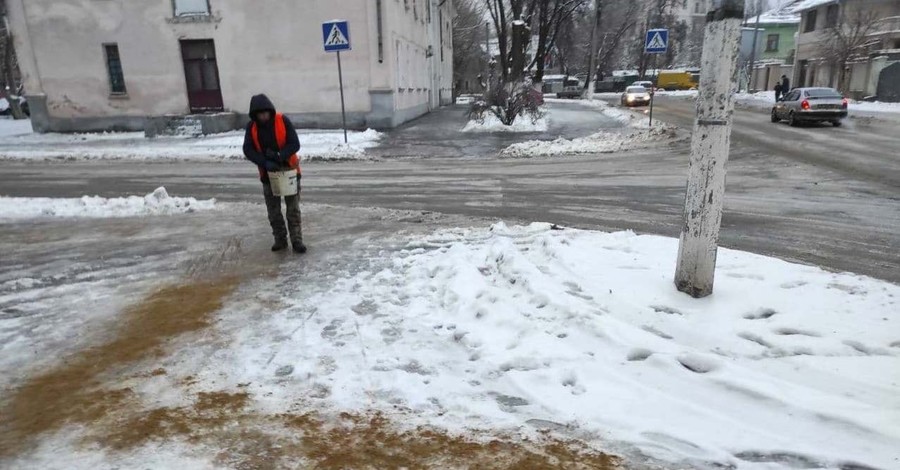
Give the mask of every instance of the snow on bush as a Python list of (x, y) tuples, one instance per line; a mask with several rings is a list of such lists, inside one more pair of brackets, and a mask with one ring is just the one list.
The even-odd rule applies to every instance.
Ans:
[(86, 196), (79, 198), (44, 198), (0, 197), (0, 219), (25, 219), (49, 217), (108, 218), (178, 214), (215, 209), (216, 199), (200, 200), (193, 198), (171, 197), (163, 186), (150, 193), (144, 196), (131, 196), (124, 198), (106, 198), (94, 196)]
[(461, 132), (544, 132), (548, 130), (548, 120), (546, 116), (533, 120), (527, 117), (521, 117), (517, 119), (510, 125), (505, 125), (497, 117), (492, 114), (486, 114), (480, 121), (476, 119), (471, 120), (462, 128)]
[(544, 101), (542, 94), (534, 88), (532, 84), (524, 80), (504, 83), (499, 77), (489, 88), (480, 100), (474, 101), (470, 107), (469, 116), (470, 121), (482, 123), (490, 116), (495, 117), (502, 125), (511, 126), (524, 119), (530, 120), (533, 124), (537, 122), (544, 116), (541, 107)]

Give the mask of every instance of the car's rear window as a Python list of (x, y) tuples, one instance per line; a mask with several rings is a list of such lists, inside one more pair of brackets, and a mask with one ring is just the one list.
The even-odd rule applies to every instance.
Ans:
[(647, 92), (646, 88), (645, 88), (641, 86), (634, 86), (626, 88), (626, 93), (645, 93)]
[(839, 99), (843, 96), (834, 89), (824, 88), (819, 89), (810, 89), (806, 91), (807, 96), (813, 98), (835, 98)]

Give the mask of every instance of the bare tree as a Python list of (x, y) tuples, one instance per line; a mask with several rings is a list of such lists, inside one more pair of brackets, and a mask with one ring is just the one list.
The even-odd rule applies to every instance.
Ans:
[(837, 87), (841, 92), (846, 94), (849, 90), (848, 70), (849, 64), (866, 58), (871, 40), (870, 35), (877, 26), (878, 15), (875, 11), (860, 7), (849, 12), (843, 11), (841, 16), (834, 20), (834, 24), (824, 30), (820, 48), (823, 59), (830, 66), (832, 83), (837, 74)]
[(7, 13), (5, 0), (0, 0), (0, 82), (0, 86), (9, 92), (7, 98), (11, 113), (14, 119), (24, 119), (27, 117), (21, 108), (18, 98), (18, 94), (20, 90), (18, 83), (19, 79), (19, 73), (14, 48), (12, 33), (8, 26), (9, 22), (7, 18)]
[(585, 4), (587, 0), (535, 0), (534, 7), (537, 11), (532, 15), (534, 23), (533, 28), (537, 33), (537, 42), (533, 59), (528, 68), (535, 67), (534, 81), (537, 83), (542, 82), (545, 69), (545, 59), (549, 52), (553, 51), (561, 31), (570, 29), (572, 25), (572, 15)]
[[(486, 70), (490, 51), (482, 49), (486, 38), (485, 24), (484, 20), (485, 16), (483, 5), (479, 0), (457, 0), (455, 3), (456, 15), (453, 19), (453, 61), (455, 89), (457, 93), (464, 91), (469, 92), (467, 85), (469, 80), (477, 77)], [(483, 79), (478, 81), (483, 83)]]

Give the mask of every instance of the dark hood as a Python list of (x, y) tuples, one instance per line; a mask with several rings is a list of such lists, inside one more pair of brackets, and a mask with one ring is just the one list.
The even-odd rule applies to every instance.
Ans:
[(269, 98), (264, 94), (259, 94), (252, 97), (250, 102), (249, 113), (248, 113), (250, 118), (255, 120), (256, 114), (262, 111), (269, 111), (275, 114), (275, 108), (273, 104)]

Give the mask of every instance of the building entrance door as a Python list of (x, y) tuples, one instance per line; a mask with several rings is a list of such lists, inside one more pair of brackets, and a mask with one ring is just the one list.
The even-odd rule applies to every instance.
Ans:
[(185, 73), (189, 105), (191, 113), (215, 112), (223, 110), (223, 103), (217, 66), (214, 44), (213, 40), (180, 40)]

